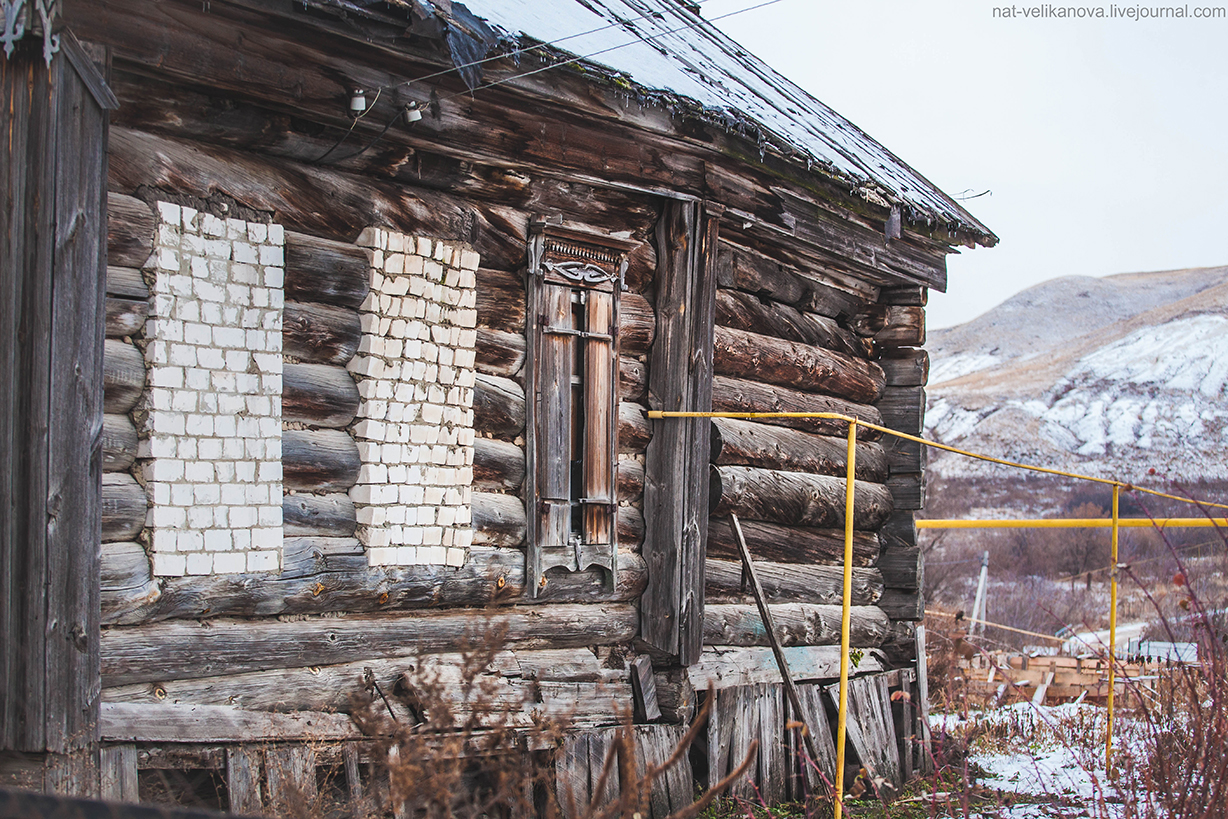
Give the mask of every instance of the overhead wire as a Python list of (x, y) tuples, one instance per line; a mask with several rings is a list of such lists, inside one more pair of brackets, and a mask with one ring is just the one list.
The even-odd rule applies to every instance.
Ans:
[[(754, 5), (734, 10), (712, 18), (699, 18), (694, 22), (652, 34), (562, 61), (521, 72), (468, 89), (437, 97), (432, 97), (430, 105), (435, 106), (462, 96), (471, 96), (478, 92), (551, 70), (561, 68), (634, 45), (649, 42), (681, 31), (697, 29), (703, 22), (714, 22), (774, 5), (782, 0), (765, 0)], [(374, 146), (402, 116), (404, 111), (399, 109), (375, 137), (361, 149), (344, 157), (340, 161), (356, 158)], [(538, 48), (548, 47), (553, 44), (620, 25), (635, 19), (642, 19), (653, 15), (645, 14), (596, 29), (525, 49), (518, 53), (523, 53)], [(425, 77), (380, 87), (379, 91), (427, 80), (459, 70), (461, 65)], [(357, 123), (356, 120), (337, 143), (314, 162), (319, 162), (337, 149), (353, 130)], [(465, 67), (508, 56), (502, 54), (464, 65)]]

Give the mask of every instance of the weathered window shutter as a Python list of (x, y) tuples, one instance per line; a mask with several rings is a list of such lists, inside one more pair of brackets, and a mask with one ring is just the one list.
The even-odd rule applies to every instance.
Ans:
[(599, 566), (613, 585), (617, 571), (617, 507), (618, 307), (627, 253), (635, 244), (535, 221), (531, 239), (528, 289), (527, 432), (526, 450), (527, 576), (535, 597), (546, 584), (546, 571), (557, 566), (575, 572)]

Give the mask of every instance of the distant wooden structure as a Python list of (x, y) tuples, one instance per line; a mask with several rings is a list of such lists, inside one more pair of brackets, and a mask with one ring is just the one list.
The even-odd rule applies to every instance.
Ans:
[[(136, 800), (143, 770), (212, 769), (228, 783), (230, 805), (257, 812), (272, 805), (287, 771), (306, 784), (328, 763), (357, 778), (367, 743), (346, 712), (366, 673), (389, 692), (413, 663), (455, 664), (467, 636), (497, 623), (507, 643), (490, 675), (510, 701), (575, 716), (575, 732), (558, 758), (560, 781), (589, 784), (620, 713), (638, 713), (637, 741), (659, 757), (685, 729), (709, 683), (717, 696), (701, 775), (714, 783), (754, 737), (762, 742), (754, 780), (770, 801), (800, 792), (778, 675), (757, 610), (744, 590), (728, 514), (739, 515), (812, 725), (824, 725), (839, 661), (844, 430), (824, 420), (648, 422), (644, 410), (837, 411), (918, 434), (928, 373), (923, 312), (929, 287), (946, 288), (945, 254), (997, 239), (956, 203), (842, 118), (733, 45), (684, 2), (501, 2), (102, 0), (53, 4), (44, 28), (29, 4), (5, 7), (8, 52), (3, 59), (5, 229), (0, 237), (0, 633), (0, 777), (38, 789)], [(922, 616), (923, 571), (912, 519), (924, 501), (924, 449), (867, 432), (859, 448), (852, 634), (860, 650), (849, 739), (859, 761), (898, 781), (916, 765), (916, 715), (889, 691), (915, 691), (915, 624)], [(681, 90), (647, 88), (596, 58), (571, 65), (535, 26), (546, 4), (577, 31), (613, 21)], [(689, 769), (662, 783), (660, 813), (691, 798)]]
[[(1109, 660), (1102, 658), (1080, 658), (1060, 656), (991, 655), (961, 661), (959, 666), (965, 691), (972, 701), (993, 704), (1024, 700), (1050, 705), (1076, 701), (1104, 704), (1107, 700), (1109, 687)], [(1137, 661), (1117, 663), (1115, 674), (1115, 698), (1152, 694), (1172, 664), (1162, 662)]]

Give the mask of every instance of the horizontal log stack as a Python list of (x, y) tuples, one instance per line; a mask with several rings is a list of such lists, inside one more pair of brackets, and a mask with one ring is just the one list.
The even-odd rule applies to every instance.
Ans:
[[(140, 43), (128, 43), (117, 58), (112, 83), (122, 101), (110, 131), (110, 211), (103, 480), (103, 736), (108, 742), (189, 743), (203, 760), (207, 744), (274, 741), (311, 735), (354, 740), (353, 727), (341, 716), (367, 672), (387, 692), (422, 667), (455, 668), (474, 635), (502, 633), (503, 649), (483, 675), (506, 704), (530, 698), (541, 713), (571, 715), (580, 726), (614, 725), (634, 700), (630, 683), (640, 625), (637, 604), (648, 583), (643, 506), (650, 355), (657, 336), (655, 232), (662, 200), (629, 187), (598, 186), (500, 162), (462, 161), (426, 141), (410, 149), (396, 127), (379, 150), (323, 160), (335, 126), (296, 118), (240, 88), (214, 87), (139, 60)], [(152, 249), (157, 219), (146, 201), (158, 198), (285, 226), (282, 410), (282, 568), (278, 571), (155, 578), (145, 547), (139, 412), (146, 379), (141, 344), (150, 295), (141, 271)], [(369, 566), (350, 492), (362, 461), (351, 431), (360, 399), (348, 369), (363, 337), (359, 309), (369, 293), (369, 258), (354, 238), (372, 224), (477, 250), (472, 519), (473, 541), (463, 565)], [(709, 674), (721, 689), (779, 685), (754, 605), (744, 591), (729, 514), (738, 513), (793, 666), (805, 680), (834, 677), (843, 552), (844, 424), (815, 418), (755, 421), (717, 420), (712, 426), (704, 656), (693, 674), (660, 663), (654, 678), (662, 722), (687, 723)], [(532, 217), (561, 211), (572, 227), (636, 239), (619, 304), (618, 572), (612, 589), (598, 571), (551, 571), (534, 597), (525, 572), (526, 238)], [(923, 313), (902, 294), (768, 258), (750, 247), (724, 241), (718, 254), (712, 409), (735, 411), (829, 411), (893, 426), (916, 409), (925, 365), (909, 327), (923, 326)], [(921, 471), (906, 449), (862, 426), (857, 445), (853, 643), (868, 650), (890, 645), (919, 601), (920, 565), (907, 541), (912, 509), (900, 477)], [(883, 671), (882, 656), (868, 651), (860, 670)], [(197, 25), (199, 14), (187, 8), (182, 25)]]
[[(712, 424), (710, 511), (706, 572), (705, 644), (765, 645), (758, 614), (746, 591), (730, 516), (737, 514), (761, 583), (777, 618), (778, 637), (787, 645), (826, 645), (832, 641), (830, 613), (838, 615), (841, 602), (848, 425), (832, 419), (717, 419)], [(713, 410), (735, 412), (836, 412), (881, 424), (883, 418), (876, 406), (887, 388), (887, 373), (871, 359), (873, 343), (857, 333), (854, 320), (878, 295), (873, 288), (854, 290), (815, 273), (793, 269), (732, 242), (722, 242), (718, 255)], [(854, 535), (853, 645), (869, 649), (880, 645), (891, 633), (890, 619), (878, 605), (883, 595), (879, 531), (893, 514), (888, 452), (876, 431), (860, 428), (857, 440)]]

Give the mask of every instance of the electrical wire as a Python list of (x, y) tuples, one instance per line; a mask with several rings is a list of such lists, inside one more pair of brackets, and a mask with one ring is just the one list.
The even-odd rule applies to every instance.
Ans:
[[(330, 155), (342, 145), (354, 131), (359, 121), (365, 117), (374, 107), (384, 89), (377, 89), (376, 94), (370, 105), (366, 107), (363, 111), (353, 116), (350, 126), (334, 144), (320, 156), (310, 162), (317, 164)], [(382, 133), (388, 131), (386, 127)]]
[[(776, 4), (782, 0), (765, 0), (758, 4), (735, 10), (710, 19), (700, 18), (695, 22), (622, 43), (559, 62), (522, 72), (469, 89), (434, 98), (429, 103), (435, 106), (462, 96), (471, 96), (481, 91), (551, 70), (564, 67), (630, 46), (649, 42), (681, 31), (697, 29), (704, 22), (711, 23)], [(360, 150), (338, 160), (343, 161), (355, 158), (370, 149), (386, 134), (402, 115), (403, 111), (398, 111), (385, 125), (378, 135)], [(425, 77), (381, 87), (378, 91), (419, 82), (449, 73), (461, 67), (455, 67)], [(357, 118), (349, 130), (327, 151), (312, 163), (318, 163), (328, 156), (340, 146), (354, 129), (357, 123)], [(592, 31), (600, 31), (629, 21), (625, 20)], [(577, 34), (551, 42), (555, 43), (585, 35)], [(374, 100), (363, 115), (374, 107)], [(548, 47), (550, 43), (531, 48)], [(507, 55), (499, 55), (491, 59), (500, 58)], [(640, 19), (652, 15), (641, 15)]]

